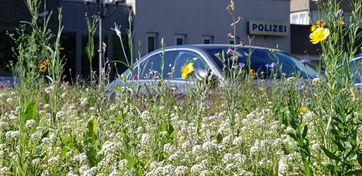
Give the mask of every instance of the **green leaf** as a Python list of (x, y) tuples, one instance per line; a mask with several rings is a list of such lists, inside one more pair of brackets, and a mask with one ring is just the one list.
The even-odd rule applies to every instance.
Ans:
[(28, 120), (32, 119), (37, 120), (38, 118), (38, 105), (34, 102), (27, 104), (24, 112), (23, 113), (22, 117), (26, 117), (24, 119), (25, 121)]
[(221, 134), (219, 133), (217, 136), (217, 143), (221, 143), (223, 138)]
[(321, 146), (322, 149), (325, 154), (331, 159), (338, 161), (342, 160), (337, 156), (331, 152), (323, 146)]
[(362, 168), (362, 152), (357, 152), (357, 158), (358, 162)]
[(349, 176), (358, 176), (362, 175), (362, 170), (353, 170), (348, 172), (344, 175)]
[(46, 137), (48, 137), (49, 133), (49, 130), (47, 130), (42, 134), (41, 139), (42, 139)]
[(69, 151), (71, 151), (75, 149), (75, 140), (71, 137), (69, 137), (65, 139), (62, 144), (62, 157), (63, 159), (66, 158), (66, 153)]
[(305, 125), (303, 131), (302, 136), (303, 140), (307, 135), (308, 131), (308, 127), (309, 126)]

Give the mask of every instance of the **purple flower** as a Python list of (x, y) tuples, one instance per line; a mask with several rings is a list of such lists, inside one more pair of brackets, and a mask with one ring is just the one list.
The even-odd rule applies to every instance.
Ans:
[(229, 55), (232, 53), (233, 49), (232, 48), (228, 48), (226, 54)]
[(272, 68), (277, 66), (278, 64), (274, 62), (270, 63), (272, 64), (266, 64), (265, 67), (268, 68)]
[(0, 87), (1, 89), (6, 88), (10, 85), (9, 84), (7, 81), (3, 81), (0, 83)]
[(299, 62), (304, 65), (310, 61), (307, 59), (301, 59)]
[(146, 107), (145, 106), (141, 106), (140, 108), (140, 112), (143, 113), (146, 109)]
[(278, 64), (279, 63), (273, 62), (271, 63), (271, 67), (276, 67)]
[(304, 86), (302, 86), (298, 88), (299, 93), (300, 92), (303, 92), (304, 90)]
[(139, 78), (138, 74), (134, 74), (133, 78), (134, 80), (138, 80)]
[(241, 68), (245, 67), (245, 63), (240, 63), (238, 64), (239, 68)]

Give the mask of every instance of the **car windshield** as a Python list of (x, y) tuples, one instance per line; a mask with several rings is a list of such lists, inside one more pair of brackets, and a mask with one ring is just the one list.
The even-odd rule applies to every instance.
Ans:
[[(291, 56), (284, 52), (276, 51), (272, 51), (267, 49), (253, 48), (239, 48), (235, 53), (238, 57), (237, 64), (240, 66), (246, 66), (250, 58), (250, 67), (255, 71), (262, 74), (264, 78), (268, 78), (271, 76), (273, 68), (278, 68), (274, 70), (280, 70), (277, 72), (277, 77), (280, 78), (282, 73), (288, 77), (293, 76), (299, 76), (306, 79), (318, 77), (319, 74), (310, 66), (306, 63), (302, 63), (297, 59)], [(222, 71), (226, 66), (230, 68), (231, 66), (231, 60), (225, 58), (231, 58), (231, 53), (227, 54), (228, 48), (216, 48), (212, 49), (207, 50), (208, 53)]]

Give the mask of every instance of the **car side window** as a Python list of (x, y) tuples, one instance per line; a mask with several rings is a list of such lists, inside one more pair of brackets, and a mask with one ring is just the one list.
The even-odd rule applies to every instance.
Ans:
[[(247, 49), (240, 49), (238, 50), (239, 54), (238, 53), (239, 57), (238, 63), (239, 65), (241, 64), (246, 66), (247, 68), (247, 63), (250, 57), (250, 63), (251, 69), (252, 69), (258, 73), (260, 76), (261, 74), (265, 77), (269, 74), (269, 70), (268, 66), (272, 64), (273, 63), (273, 59), (271, 57), (268, 52), (260, 49), (254, 49), (250, 51), (246, 48)], [(251, 56), (249, 56), (248, 52), (251, 52)]]
[[(161, 79), (161, 75), (165, 79), (169, 79), (172, 71), (173, 65), (175, 61), (178, 51), (166, 51), (164, 54), (164, 66), (162, 71), (162, 53), (158, 53), (151, 56), (138, 65), (135, 65), (134, 70), (134, 75), (133, 79), (148, 80)], [(163, 75), (162, 73), (163, 70)]]
[(181, 51), (179, 52), (174, 64), (174, 69), (172, 74), (172, 78), (175, 80), (182, 80), (182, 67), (191, 62), (192, 63), (193, 63), (195, 71), (199, 69), (210, 69), (209, 67), (203, 58), (198, 54), (194, 52), (190, 51)]
[(362, 59), (359, 59), (352, 61), (350, 64), (351, 73), (354, 83), (361, 83), (362, 73), (362, 68), (361, 70), (362, 66)]

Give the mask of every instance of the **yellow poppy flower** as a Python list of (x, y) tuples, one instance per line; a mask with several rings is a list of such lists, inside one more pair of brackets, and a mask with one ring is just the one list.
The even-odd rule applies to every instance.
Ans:
[(249, 75), (253, 77), (257, 74), (256, 73), (254, 69), (250, 69), (249, 71)]
[(43, 61), (43, 64), (47, 66), (51, 63), (50, 62), (49, 59), (47, 59)]
[(321, 20), (317, 20), (316, 22), (316, 26), (319, 28), (323, 28), (326, 24), (326, 23), (322, 18)]
[(345, 23), (343, 19), (338, 19), (337, 21), (338, 25), (342, 26), (346, 24)]
[(41, 73), (43, 73), (47, 70), (47, 66), (46, 65), (42, 63), (42, 64), (39, 65), (39, 69)]
[(316, 29), (313, 33), (311, 33), (309, 37), (311, 42), (314, 44), (316, 44), (323, 41), (327, 39), (327, 38), (330, 34), (330, 32), (328, 28), (320, 28)]
[(306, 113), (308, 110), (308, 108), (304, 106), (305, 107), (300, 107), (298, 110), (298, 112), (302, 113)]
[(310, 32), (314, 32), (317, 28), (317, 26), (316, 25), (312, 25), (310, 30), (312, 31)]
[(182, 78), (185, 79), (189, 76), (193, 74), (192, 73), (195, 71), (194, 68), (193, 63), (189, 63), (185, 65), (184, 65), (181, 70), (182, 74)]

